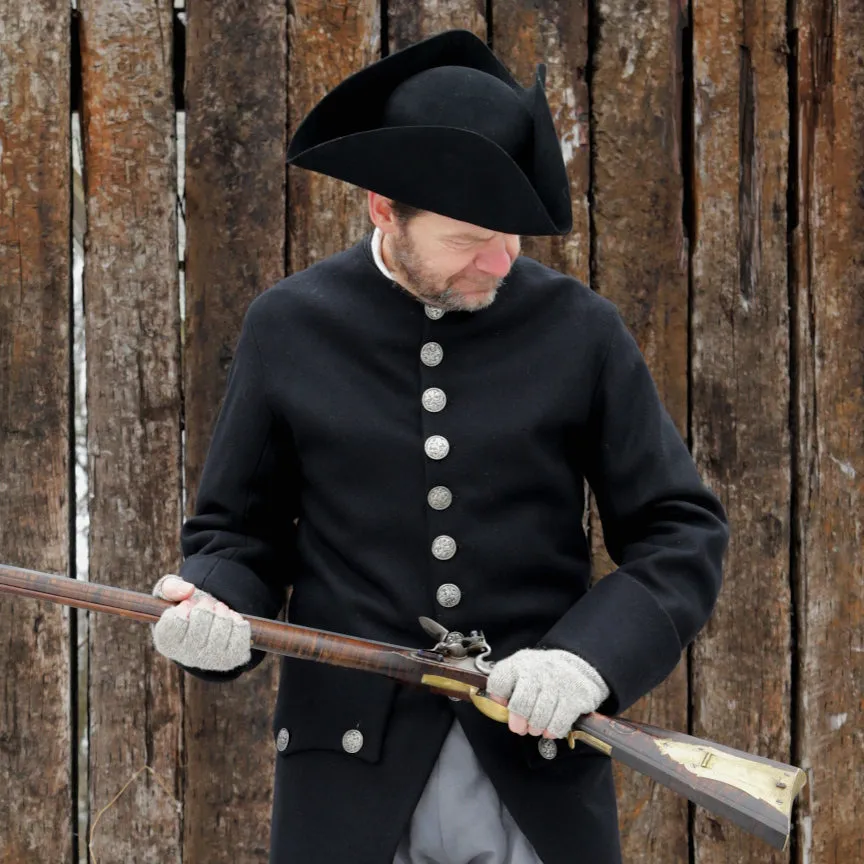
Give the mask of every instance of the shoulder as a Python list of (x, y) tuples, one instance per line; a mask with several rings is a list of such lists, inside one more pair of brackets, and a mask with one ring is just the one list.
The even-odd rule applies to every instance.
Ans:
[(291, 323), (297, 324), (310, 323), (310, 319), (338, 315), (346, 300), (346, 287), (356, 282), (364, 264), (361, 245), (359, 244), (331, 255), (301, 270), (281, 279), (258, 295), (250, 303), (246, 312), (247, 321), (262, 338), (278, 338)]
[(623, 323), (619, 310), (613, 302), (599, 294), (576, 277), (556, 270), (528, 256), (519, 256), (512, 269), (515, 305), (523, 307), (517, 312), (530, 317), (537, 315), (554, 321), (560, 325), (592, 337), (591, 341), (608, 342)]

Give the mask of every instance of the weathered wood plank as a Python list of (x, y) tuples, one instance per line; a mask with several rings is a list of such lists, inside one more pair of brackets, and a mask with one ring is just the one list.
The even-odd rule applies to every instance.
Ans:
[[(687, 427), (687, 366), (688, 244), (683, 217), (684, 180), (682, 174), (682, 50), (686, 13), (680, 4), (656, 1), (633, 6), (629, 4), (604, 4), (600, 6), (591, 84), (594, 151), (593, 218), (595, 251), (591, 286), (616, 303), (646, 358), (664, 404), (686, 441)], [(626, 862), (663, 862), (684, 864), (688, 861), (687, 802), (645, 777), (616, 767), (623, 855)], [(626, 713), (632, 718), (683, 732), (687, 727), (687, 689), (686, 664), (683, 660), (667, 680)], [(598, 576), (615, 567), (604, 552), (599, 516), (592, 504), (592, 547)]]
[[(286, 35), (286, 3), (272, 0), (241, 4), (201, 1), (188, 6), (186, 86), (187, 130), (186, 185), (187, 217), (186, 316), (183, 359), (185, 398), (187, 511), (194, 511), (195, 493), (243, 316), (251, 299), (283, 277), (285, 271)], [(233, 682), (215, 686), (186, 675), (186, 782), (183, 861), (191, 864), (267, 862), (274, 757), (267, 706), (273, 705), (279, 665), (271, 660)]]
[(458, 28), (469, 30), (485, 41), (487, 36), (486, 5), (485, 0), (388, 0), (387, 4), (389, 53), (393, 53), (411, 44), (446, 30)]
[[(163, 573), (176, 571), (179, 561), (176, 539), (180, 515), (180, 413), (179, 320), (176, 227), (176, 165), (171, 45), (172, 13), (169, 5), (140, 0), (81, 6), (82, 127), (87, 224), (84, 274), (86, 322), (90, 515), (90, 577), (93, 581), (146, 592)], [(181, 812), (162, 784), (180, 797), (181, 704), (178, 668), (153, 650), (150, 632), (112, 615), (89, 615), (89, 790), (91, 822), (144, 764), (151, 767), (162, 783), (145, 770), (95, 825), (92, 850), (98, 861), (181, 862)]]
[(795, 390), (797, 414), (796, 529), (799, 668), (797, 751), (810, 779), (799, 810), (799, 863), (838, 864), (864, 860), (864, 833), (861, 814), (864, 801), (864, 579), (864, 252), (864, 66), (862, 62), (864, 3), (799, 2), (793, 22), (797, 39), (797, 78), (798, 204), (799, 222), (795, 230), (794, 301), (797, 382)]
[[(289, 17), (290, 63), (289, 78), (290, 82), (289, 113), (291, 135), (314, 105), (344, 78), (380, 58), (380, 5), (378, 0), (336, 0), (323, 4), (316, 0), (297, 0)], [(290, 243), (289, 272), (296, 272), (351, 245), (370, 229), (366, 191), (333, 178), (290, 165), (288, 169), (290, 206), (288, 224)]]
[[(65, 574), (69, 563), (69, 343), (71, 197), (69, 47), (70, 9), (66, 0), (9, 0), (0, 7), (0, 330), (0, 560), (36, 569)], [(70, 640), (68, 606), (0, 597), (0, 631), (2, 635), (3, 693), (0, 702), (0, 863), (47, 861), (70, 864), (74, 861), (71, 765)]]
[[(698, 230), (693, 254), (692, 381), (693, 451), (703, 475), (724, 501), (730, 518), (731, 540), (721, 597), (711, 620), (693, 649), (693, 734), (775, 759), (790, 761), (791, 614), (790, 595), (791, 465), (789, 415), (789, 344), (786, 201), (789, 131), (784, 0), (755, 4), (738, 0), (693, 4), (695, 149), (694, 198)], [(693, 830), (697, 862), (781, 862), (788, 857), (742, 831), (699, 810)]]
[(587, 283), (590, 278), (590, 226), (588, 196), (590, 180), (589, 119), (589, 98), (587, 80), (588, 48), (587, 0), (563, 4), (554, 0), (531, 2), (524, 0), (496, 0), (493, 6), (493, 50), (523, 86), (533, 86), (537, 63), (546, 63), (546, 93), (570, 181), (573, 217), (573, 231), (564, 237), (523, 237), (521, 252), (563, 273), (572, 275)]

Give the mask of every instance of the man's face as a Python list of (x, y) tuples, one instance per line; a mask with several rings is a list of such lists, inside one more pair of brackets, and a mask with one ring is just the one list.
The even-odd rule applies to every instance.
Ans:
[(520, 252), (520, 235), (504, 234), (434, 213), (427, 212), (417, 216), (405, 225), (393, 221), (391, 230), (383, 238), (385, 264), (404, 286), (423, 301), (447, 310), (475, 311), (489, 306)]

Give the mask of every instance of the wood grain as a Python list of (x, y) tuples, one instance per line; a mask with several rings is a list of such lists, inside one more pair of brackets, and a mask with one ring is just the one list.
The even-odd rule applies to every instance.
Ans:
[(389, 37), (388, 42), (389, 54), (395, 53), (413, 43), (432, 36), (443, 31), (456, 28), (470, 30), (479, 38), (485, 41), (487, 37), (486, 0), (388, 0), (387, 5), (388, 27)]
[(523, 87), (533, 87), (537, 64), (546, 63), (546, 94), (570, 182), (574, 229), (567, 235), (555, 237), (522, 237), (522, 253), (586, 283), (590, 280), (590, 225), (588, 200), (590, 175), (588, 65), (588, 0), (527, 2), (523, 0), (497, 0), (493, 5), (493, 44), (495, 52)]
[(798, 429), (796, 460), (796, 579), (799, 664), (797, 751), (810, 779), (800, 810), (798, 861), (834, 864), (864, 860), (862, 809), (864, 802), (864, 569), (864, 227), (864, 67), (862, 63), (863, 3), (798, 2), (793, 22), (797, 64), (795, 105), (798, 149), (797, 223), (794, 235), (793, 302), (797, 376), (795, 396)]
[[(69, 401), (71, 246), (71, 192), (69, 44), (70, 4), (56, 0), (8, 0), (0, 8), (0, 561), (65, 573), (69, 564)], [(31, 600), (5, 597), (0, 602), (0, 653), (4, 665), (0, 718), (0, 864), (36, 861), (71, 864), (76, 853), (73, 844), (72, 731), (69, 609)]]
[[(684, 200), (682, 107), (683, 33), (687, 19), (679, 3), (648, 2), (639, 4), (602, 4), (598, 10), (591, 80), (593, 160), (593, 248), (592, 287), (617, 305), (646, 359), (663, 402), (686, 441), (687, 431), (687, 376), (688, 240), (683, 219)], [(616, 772), (623, 856), (626, 861), (688, 864), (687, 802), (648, 779), (619, 768)], [(683, 660), (668, 679), (626, 712), (629, 718), (674, 730), (687, 731), (687, 666)], [(603, 547), (600, 519), (592, 503), (592, 545), (595, 569), (598, 577), (614, 568)]]
[[(293, 3), (289, 23), (290, 57), (290, 88), (289, 121), (291, 135), (317, 102), (346, 77), (380, 58), (380, 7), (377, 0), (336, 0), (323, 4), (315, 0), (301, 0)], [(290, 206), (288, 220), (290, 241), (289, 272), (296, 272), (350, 246), (370, 229), (366, 190), (328, 176), (290, 165), (288, 169)]]
[[(272, 0), (239, 4), (197, 0), (188, 7), (186, 70), (187, 144), (186, 174), (187, 224), (186, 316), (183, 355), (184, 400), (186, 431), (185, 475), (188, 514), (194, 511), (195, 494), (245, 311), (252, 298), (285, 276), (285, 196), (287, 24), (285, 3)], [(187, 764), (183, 860), (187, 864), (248, 864), (267, 861), (274, 757), (270, 726), (279, 665), (269, 661), (233, 682), (216, 685), (186, 675), (185, 751)]]
[[(176, 571), (179, 561), (177, 534), (180, 516), (180, 418), (179, 317), (176, 212), (176, 164), (171, 45), (172, 15), (169, 5), (137, 0), (117, 4), (83, 4), (81, 11), (82, 125), (87, 226), (84, 262), (90, 510), (90, 577), (93, 581), (148, 592), (163, 573)], [(92, 852), (99, 861), (181, 862), (181, 811), (174, 799), (181, 796), (181, 704), (178, 668), (155, 651), (148, 628), (136, 626), (113, 615), (89, 615), (89, 784), (91, 822), (141, 767), (148, 765), (162, 782), (146, 771), (101, 817), (92, 837)]]
[[(788, 87), (785, 48), (785, 2), (754, 3), (726, 0), (694, 5), (693, 29), (695, 146), (694, 199), (697, 234), (693, 252), (692, 379), (693, 452), (703, 476), (722, 498), (730, 520), (731, 538), (719, 604), (693, 649), (693, 734), (772, 759), (791, 762), (791, 641), (790, 555), (791, 499), (789, 336), (787, 262)], [(781, 862), (789, 858), (736, 828), (699, 810), (693, 827), (696, 862)]]

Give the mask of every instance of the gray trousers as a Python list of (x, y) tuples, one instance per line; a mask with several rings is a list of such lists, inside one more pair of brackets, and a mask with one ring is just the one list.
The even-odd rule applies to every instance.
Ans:
[(454, 720), (407, 829), (398, 846), (393, 864), (543, 864), (499, 798), (490, 780), (481, 767), (458, 721)]

